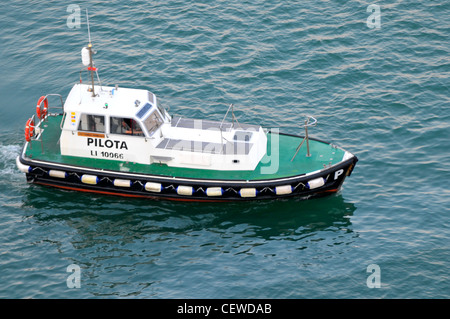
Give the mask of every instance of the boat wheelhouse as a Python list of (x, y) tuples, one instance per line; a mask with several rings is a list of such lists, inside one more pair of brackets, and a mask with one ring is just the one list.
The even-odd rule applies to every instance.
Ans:
[(175, 167), (194, 168), (216, 170), (254, 170), (266, 152), (267, 139), (262, 127), (254, 125), (240, 125), (236, 127), (230, 123), (176, 117), (172, 118), (165, 109), (159, 107), (156, 95), (146, 90), (112, 87), (102, 87), (94, 98), (89, 91), (89, 85), (76, 83), (70, 92), (65, 103), (60, 137), (61, 155), (88, 158), (99, 158), (150, 165), (154, 163)]

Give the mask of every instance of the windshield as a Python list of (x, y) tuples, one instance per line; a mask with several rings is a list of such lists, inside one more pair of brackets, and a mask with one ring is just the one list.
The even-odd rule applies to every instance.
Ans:
[(160, 116), (156, 110), (155, 110), (144, 120), (144, 124), (149, 134), (150, 135), (151, 135), (160, 127), (163, 122), (162, 118)]

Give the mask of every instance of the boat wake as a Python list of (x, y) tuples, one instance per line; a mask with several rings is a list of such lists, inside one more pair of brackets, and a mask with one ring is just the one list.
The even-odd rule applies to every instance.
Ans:
[(24, 178), (23, 174), (17, 169), (16, 162), (16, 158), (20, 155), (21, 147), (20, 145), (0, 145), (0, 176), (2, 176), (2, 180), (8, 180), (6, 181), (16, 180), (21, 177)]

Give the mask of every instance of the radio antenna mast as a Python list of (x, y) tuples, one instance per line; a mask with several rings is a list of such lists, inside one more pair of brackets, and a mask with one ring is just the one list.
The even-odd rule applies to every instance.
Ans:
[(90, 28), (89, 24), (88, 9), (86, 9), (86, 15), (87, 21), (88, 33), (89, 43), (91, 43)]
[(94, 86), (94, 72), (95, 68), (93, 66), (93, 61), (92, 57), (93, 53), (91, 41), (90, 28), (89, 24), (88, 9), (86, 9), (86, 13), (88, 32), (89, 42), (88, 46), (89, 54), (89, 65), (88, 70), (92, 71), (91, 72), (92, 91), (92, 97), (95, 97)]

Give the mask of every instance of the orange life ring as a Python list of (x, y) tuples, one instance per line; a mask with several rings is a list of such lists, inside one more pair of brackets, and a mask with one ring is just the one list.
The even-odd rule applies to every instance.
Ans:
[[(44, 118), (47, 114), (48, 110), (48, 101), (46, 97), (45, 96), (41, 96), (37, 103), (36, 112), (39, 119), (40, 119)], [(43, 107), (41, 111), (41, 106), (43, 100)]]
[(27, 142), (30, 142), (32, 137), (34, 136), (34, 122), (31, 118), (26, 122), (25, 131), (25, 138)]

